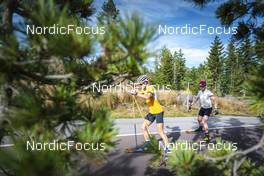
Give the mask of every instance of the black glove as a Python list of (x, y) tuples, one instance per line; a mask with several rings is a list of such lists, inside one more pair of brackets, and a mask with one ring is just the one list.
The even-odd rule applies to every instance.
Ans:
[(215, 115), (218, 115), (219, 113), (219, 109), (217, 108), (216, 107), (213, 111), (214, 116)]

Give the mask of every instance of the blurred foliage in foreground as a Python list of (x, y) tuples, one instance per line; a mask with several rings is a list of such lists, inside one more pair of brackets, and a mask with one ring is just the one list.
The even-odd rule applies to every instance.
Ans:
[[(92, 0), (70, 0), (64, 1), (46, 0), (1, 0), (0, 5), (0, 78), (1, 86), (4, 90), (6, 100), (3, 116), (1, 113), (1, 128), (10, 137), (15, 147), (0, 149), (0, 168), (5, 175), (37, 176), (42, 175), (80, 175), (79, 164), (84, 164), (88, 167), (99, 159), (114, 146), (115, 129), (107, 111), (104, 107), (94, 108), (92, 104), (81, 102), (81, 95), (85, 93), (96, 97), (89, 88), (95, 81), (111, 83), (120, 77), (128, 79), (139, 74), (142, 70), (141, 66), (150, 54), (147, 48), (148, 44), (155, 38), (153, 27), (145, 23), (135, 14), (129, 14), (124, 17), (120, 17), (116, 8), (109, 4), (104, 4), (103, 11), (98, 18), (98, 25), (106, 28), (106, 35), (88, 35), (72, 33), (68, 35), (52, 35), (48, 34), (26, 35), (26, 25), (47, 26), (55, 24), (62, 26), (72, 25), (84, 27), (90, 26), (89, 21), (95, 11)], [(253, 91), (256, 101), (255, 106), (258, 111), (263, 103), (264, 94), (263, 69), (264, 62), (263, 45), (263, 25), (257, 26), (240, 23), (242, 34), (252, 31), (249, 35), (254, 37), (256, 54), (260, 59), (256, 68), (247, 78), (249, 82), (249, 88)], [(208, 174), (216, 173), (223, 168), (229, 173), (228, 165), (223, 166), (222, 163), (209, 163), (205, 161), (201, 162), (201, 155), (193, 155), (192, 151), (177, 151), (170, 160), (171, 169), (178, 175), (192, 173), (192, 175), (200, 174), (202, 168), (207, 171), (215, 171)], [(263, 16), (263, 5), (262, 1), (249, 2), (235, 1), (228, 1), (221, 6), (217, 13), (223, 24), (228, 25), (247, 14), (248, 22), (255, 22), (251, 20)], [(106, 144), (106, 149), (100, 152), (71, 150), (54, 152), (50, 151), (32, 152), (25, 149), (25, 141), (49, 142), (54, 139), (58, 139), (61, 143), (69, 139), (82, 142), (101, 142)], [(246, 160), (238, 171), (245, 175), (244, 167), (254, 169), (254, 164)], [(102, 54), (95, 59), (91, 59), (98, 48), (102, 50)], [(256, 174), (263, 169), (259, 168), (258, 170), (248, 171)], [(184, 62), (181, 55), (178, 66)], [(247, 27), (251, 27), (256, 30), (247, 30)], [(74, 131), (73, 126), (79, 130)], [(237, 7), (243, 10), (238, 11)], [(177, 79), (182, 80), (179, 76)], [(78, 124), (82, 125), (81, 129)]]
[[(232, 176), (233, 172), (233, 160), (232, 158), (227, 162), (224, 160), (214, 162), (207, 158), (215, 158), (220, 157), (227, 156), (235, 152), (235, 150), (232, 150), (232, 144), (228, 142), (221, 141), (221, 139), (217, 139), (214, 145), (225, 146), (217, 149), (210, 144), (211, 146), (210, 150), (203, 146), (201, 150), (194, 150), (194, 148), (186, 147), (192, 143), (193, 145), (193, 142), (186, 143), (186, 141), (177, 141), (174, 145), (170, 144), (171, 153), (168, 154), (169, 158), (166, 166), (170, 169), (171, 175), (182, 176), (199, 176), (203, 175), (208, 176)], [(257, 165), (248, 158), (247, 157), (237, 171), (237, 174), (239, 175), (262, 176), (264, 169), (264, 165)], [(151, 147), (147, 152), (153, 154), (152, 162), (151, 166), (154, 170), (157, 169), (161, 160), (161, 153), (163, 149), (157, 150), (159, 147), (159, 142), (153, 138), (152, 138), (151, 142), (153, 147)]]
[[(129, 79), (141, 73), (141, 66), (151, 53), (147, 49), (149, 42), (155, 39), (153, 27), (145, 23), (135, 14), (129, 14), (124, 17), (119, 16), (118, 11), (114, 6), (113, 1), (109, 1), (104, 4), (98, 18), (97, 27), (104, 27), (106, 33), (97, 35), (72, 32), (65, 35), (44, 33), (36, 35), (26, 33), (26, 25), (44, 27), (56, 25), (66, 27), (72, 24), (75, 31), (77, 27), (92, 27), (90, 20), (96, 10), (93, 6), (93, 0), (69, 0), (65, 1), (45, 0), (2, 0), (0, 4), (0, 14), (1, 18), (0, 27), (0, 69), (1, 97), (6, 100), (1, 113), (1, 130), (10, 137), (14, 147), (0, 148), (0, 168), (5, 175), (37, 176), (44, 175), (80, 175), (80, 166), (84, 164), (87, 168), (104, 158), (105, 154), (114, 147), (116, 131), (113, 127), (113, 123), (106, 108), (101, 106), (96, 108), (91, 104), (81, 101), (81, 95), (85, 94), (92, 97), (97, 96), (89, 87), (95, 82), (111, 83), (118, 77)], [(85, 143), (104, 143), (104, 150), (77, 150), (73, 147), (70, 151), (27, 151), (25, 147), (26, 141), (33, 141), (42, 143), (54, 141), (63, 142), (70, 140)], [(94, 57), (98, 53), (102, 53), (101, 55)]]

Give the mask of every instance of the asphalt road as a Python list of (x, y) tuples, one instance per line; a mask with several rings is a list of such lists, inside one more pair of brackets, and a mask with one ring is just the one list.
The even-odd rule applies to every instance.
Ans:
[[(150, 161), (153, 156), (149, 154), (139, 153), (126, 153), (124, 149), (136, 146), (135, 139), (135, 134), (134, 127), (136, 127), (136, 134), (138, 145), (141, 145), (144, 141), (141, 131), (141, 124), (144, 119), (117, 119), (114, 126), (118, 129), (119, 133), (117, 137), (117, 143), (116, 147), (106, 158), (106, 162), (99, 164), (97, 163), (93, 164), (89, 163), (88, 165), (84, 164), (81, 170), (84, 176), (90, 175), (103, 176), (139, 176), (148, 175), (167, 176), (172, 175), (166, 167), (152, 168), (149, 165)], [(257, 117), (253, 117), (224, 116), (226, 117), (211, 117), (209, 120), (210, 136), (213, 138), (218, 137), (231, 142), (236, 142), (239, 149), (246, 149), (258, 143), (258, 142), (262, 135), (263, 131), (261, 126), (261, 122)], [(195, 141), (201, 139), (203, 134), (202, 133), (186, 132), (188, 130), (197, 128), (197, 122), (195, 117), (179, 117), (175, 118), (164, 118), (165, 125), (164, 127), (171, 143), (180, 140)], [(264, 163), (264, 149), (250, 154), (249, 157), (257, 162)], [(160, 138), (156, 133), (156, 127), (155, 122), (153, 123), (149, 130), (151, 134), (155, 134), (158, 140)], [(6, 140), (5, 144), (9, 144), (8, 140)]]
[[(93, 175), (100, 176), (132, 176), (155, 175), (171, 175), (168, 169), (164, 167), (154, 169), (148, 166), (152, 155), (139, 153), (126, 153), (125, 149), (129, 147), (135, 147), (134, 123), (136, 124), (137, 134), (137, 140), (139, 145), (143, 143), (143, 137), (140, 129), (142, 121), (142, 119), (119, 119), (114, 122), (119, 131), (116, 149), (108, 155), (107, 162), (95, 167), (86, 168), (84, 167), (83, 173), (87, 173), (89, 168), (89, 172)], [(224, 140), (227, 140), (232, 142), (236, 142), (239, 149), (246, 149), (257, 143), (262, 135), (262, 129), (260, 119), (253, 117), (244, 117), (227, 116), (223, 117), (213, 117), (209, 119), (210, 137), (220, 137)], [(196, 117), (184, 118), (165, 118), (165, 130), (169, 138), (170, 142), (174, 142), (178, 140), (183, 140), (194, 141), (202, 137), (202, 133), (186, 133), (186, 130), (193, 129), (197, 127)], [(264, 150), (260, 150), (249, 155), (255, 161), (263, 163)], [(150, 133), (155, 134), (155, 122), (150, 128)], [(156, 135), (158, 139), (160, 137)]]
[[(227, 116), (223, 117), (210, 117), (209, 121), (209, 125), (210, 129), (219, 129), (224, 128), (224, 129), (228, 128), (247, 127), (257, 126), (260, 124), (260, 120), (258, 118), (254, 117), (232, 116)], [(178, 117), (176, 118), (165, 118), (164, 121), (164, 128), (165, 132), (171, 133), (172, 132), (185, 132), (186, 130), (193, 129), (197, 128), (197, 122), (196, 117)], [(119, 131), (119, 137), (126, 136), (134, 136), (135, 132), (134, 127), (134, 123), (136, 126), (136, 131), (137, 135), (142, 135), (141, 128), (141, 124), (143, 120), (144, 119), (119, 119), (115, 120), (116, 127)], [(150, 133), (155, 134), (156, 132), (156, 128), (155, 121), (150, 127), (149, 129)]]

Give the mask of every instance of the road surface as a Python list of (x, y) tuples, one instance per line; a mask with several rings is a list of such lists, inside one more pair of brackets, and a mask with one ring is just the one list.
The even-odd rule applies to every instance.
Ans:
[[(211, 117), (209, 120), (209, 125), (210, 129), (222, 129), (242, 127), (252, 127), (260, 125), (260, 121), (258, 118), (254, 117), (228, 116), (224, 116), (226, 117)], [(164, 127), (165, 132), (171, 133), (172, 132), (186, 132), (186, 130), (193, 129), (197, 128), (197, 122), (196, 117), (179, 117), (175, 118), (165, 118), (164, 121), (165, 126)], [(141, 124), (143, 120), (141, 119), (116, 119), (115, 121), (116, 127), (119, 131), (118, 137), (127, 136), (134, 136), (134, 124), (136, 124), (136, 127), (137, 135), (142, 135), (141, 130)], [(154, 134), (156, 133), (156, 129), (155, 122), (151, 125), (149, 129), (150, 133)]]
[[(125, 153), (126, 148), (135, 146), (134, 123), (136, 124), (137, 134), (137, 140), (140, 145), (144, 142), (143, 138), (140, 127), (141, 127), (142, 119), (115, 119), (116, 127), (119, 131), (116, 149), (108, 155), (107, 162), (99, 166), (87, 168), (83, 170), (84, 174), (88, 172), (98, 176), (132, 176), (155, 175), (165, 175), (167, 176), (172, 175), (167, 168), (162, 168), (154, 169), (148, 166), (152, 155), (148, 154), (137, 154)], [(225, 140), (236, 142), (239, 149), (246, 149), (257, 143), (262, 135), (261, 123), (259, 119), (254, 117), (244, 117), (227, 116), (223, 117), (213, 117), (209, 119), (210, 137), (220, 137)], [(185, 140), (192, 141), (202, 136), (202, 134), (190, 133), (186, 133), (186, 130), (193, 129), (197, 127), (196, 117), (184, 117), (180, 118), (165, 118), (165, 130), (171, 142), (179, 140)], [(260, 150), (250, 155), (251, 158), (258, 162), (263, 162), (264, 150)], [(150, 133), (155, 134), (155, 122), (150, 129)], [(157, 138), (159, 138), (157, 134)]]

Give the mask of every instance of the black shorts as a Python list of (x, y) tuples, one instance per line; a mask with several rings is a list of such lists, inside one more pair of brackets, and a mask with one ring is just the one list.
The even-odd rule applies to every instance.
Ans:
[(148, 113), (145, 117), (145, 119), (151, 122), (152, 124), (155, 120), (156, 118), (156, 123), (163, 123), (163, 116), (164, 112), (160, 112), (162, 113), (154, 114)]
[(208, 118), (211, 114), (212, 110), (212, 108), (200, 108), (199, 112), (199, 116), (208, 116)]

